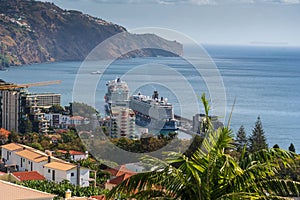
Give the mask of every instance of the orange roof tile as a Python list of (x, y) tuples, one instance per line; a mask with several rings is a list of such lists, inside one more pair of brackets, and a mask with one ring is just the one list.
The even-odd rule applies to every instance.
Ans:
[(117, 177), (110, 180), (109, 181), (110, 184), (115, 184), (116, 185), (120, 184), (120, 183), (133, 175), (135, 174), (129, 173), (125, 173), (120, 176), (117, 176)]
[(96, 200), (104, 200), (107, 198), (103, 195), (98, 195), (100, 196), (92, 196), (90, 197)]
[(13, 151), (18, 150), (23, 148), (23, 146), (19, 144), (13, 143), (8, 143), (10, 144), (2, 145), (1, 147), (6, 149), (10, 151)]
[[(73, 150), (69, 150), (70, 155), (83, 155), (86, 153), (82, 152)], [(57, 152), (65, 154), (69, 151), (63, 150), (57, 150)]]
[(60, 170), (65, 171), (66, 171), (70, 170), (76, 167), (76, 165), (69, 163), (55, 162), (51, 162), (44, 165), (44, 167)]
[(130, 170), (124, 165), (121, 165), (115, 168), (111, 168), (104, 170), (109, 172), (114, 176), (120, 176), (125, 173), (130, 174), (134, 174), (136, 173)]
[(14, 176), (21, 181), (34, 180), (45, 180), (45, 177), (40, 174), (36, 171), (31, 171), (29, 172), (14, 172), (12, 173), (13, 175)]
[(31, 150), (26, 149), (21, 151), (20, 151), (15, 154), (25, 158), (35, 162), (40, 162), (44, 161), (48, 159), (47, 156), (40, 154), (36, 152), (31, 151)]

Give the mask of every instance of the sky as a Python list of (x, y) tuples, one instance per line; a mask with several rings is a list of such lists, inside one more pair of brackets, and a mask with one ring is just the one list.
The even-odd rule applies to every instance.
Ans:
[[(300, 0), (46, 0), (54, 3), (63, 9), (72, 10), (70, 9), (78, 10), (96, 17), (124, 26), (128, 31), (132, 32), (136, 29), (147, 27), (153, 27), (164, 28), (176, 31), (191, 38), (200, 44), (251, 45), (286, 46), (300, 46)], [(170, 40), (177, 39), (170, 36)]]

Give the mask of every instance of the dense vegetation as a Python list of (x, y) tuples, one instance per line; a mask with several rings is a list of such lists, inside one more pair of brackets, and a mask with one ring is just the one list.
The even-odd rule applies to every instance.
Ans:
[[(151, 171), (137, 174), (127, 179), (110, 191), (107, 197), (113, 199), (121, 194), (130, 198), (143, 199), (202, 199), (206, 200), (219, 199), (283, 199), (300, 195), (300, 182), (294, 182), (287, 176), (280, 177), (278, 171), (284, 169), (288, 170), (297, 163), (294, 162), (296, 156), (293, 152), (283, 150), (279, 148), (267, 148), (263, 145), (253, 152), (246, 152), (246, 145), (239, 156), (235, 156), (231, 154), (236, 149), (234, 137), (231, 130), (226, 126), (215, 131), (208, 117), (207, 120), (205, 136), (199, 148), (188, 157), (183, 154), (175, 152), (169, 152), (167, 160), (160, 160), (153, 157), (147, 156), (142, 160), (155, 168)], [(204, 95), (202, 98), (207, 116), (209, 107)]]
[(67, 181), (66, 180), (59, 183), (57, 183), (50, 181), (38, 181), (32, 180), (34, 181), (28, 181), (20, 182), (19, 184), (24, 186), (27, 187), (38, 190), (57, 195), (58, 196), (54, 199), (64, 199), (65, 195), (65, 193), (68, 189), (72, 191), (72, 196), (83, 197), (88, 197), (96, 195), (99, 195), (107, 193), (107, 191), (102, 189), (98, 187), (81, 187), (71, 184)]

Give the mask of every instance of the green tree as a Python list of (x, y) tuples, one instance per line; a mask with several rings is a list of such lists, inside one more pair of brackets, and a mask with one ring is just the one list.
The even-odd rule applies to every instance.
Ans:
[(299, 196), (300, 183), (287, 180), (281, 180), (274, 177), (275, 173), (279, 170), (281, 166), (278, 161), (279, 157), (283, 164), (293, 164), (293, 153), (291, 152), (279, 149), (262, 149), (246, 156), (244, 151), (239, 158), (233, 158), (226, 150), (234, 149), (234, 140), (231, 130), (226, 127), (222, 127), (215, 131), (211, 128), (207, 128), (207, 135), (204, 139), (201, 146), (194, 152), (190, 158), (175, 152), (170, 152), (167, 159), (163, 161), (153, 157), (146, 156), (143, 161), (156, 167), (153, 171), (141, 173), (134, 175), (112, 189), (107, 196), (110, 200), (123, 194), (126, 197), (138, 199), (179, 199), (183, 200), (194, 199), (207, 200), (224, 199), (283, 199), (283, 197), (295, 196)]
[(236, 135), (236, 147), (238, 152), (241, 153), (245, 147), (247, 147), (248, 140), (246, 134), (243, 124), (239, 129)]
[(32, 124), (30, 120), (28, 119), (22, 119), (20, 123), (19, 129), (20, 133), (21, 133), (23, 134), (32, 132)]
[(278, 144), (276, 144), (272, 147), (275, 148), (279, 149), (280, 148)]
[(252, 130), (252, 134), (249, 139), (250, 147), (250, 152), (253, 152), (258, 151), (262, 149), (267, 149), (268, 147), (267, 142), (266, 144), (266, 139), (265, 135), (260, 118), (259, 116), (256, 121), (254, 129)]
[(49, 112), (52, 113), (58, 113), (63, 114), (65, 111), (65, 109), (61, 106), (57, 104), (54, 105), (49, 108)]
[(11, 131), (11, 133), (8, 137), (8, 142), (10, 143), (14, 142), (18, 143), (20, 140), (20, 138), (17, 132), (13, 131)]
[(290, 149), (288, 150), (295, 153), (296, 151), (294, 146), (293, 143), (291, 143), (288, 149)]

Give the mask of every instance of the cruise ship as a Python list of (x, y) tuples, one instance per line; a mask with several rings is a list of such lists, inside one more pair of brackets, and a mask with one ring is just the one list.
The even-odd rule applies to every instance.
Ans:
[(170, 132), (178, 130), (177, 125), (177, 121), (174, 117), (174, 113), (172, 104), (168, 102), (167, 98), (159, 97), (158, 91), (154, 91), (152, 97), (146, 96), (139, 93), (130, 97), (129, 96), (129, 89), (127, 83), (119, 78), (115, 78), (117, 79), (107, 82), (107, 92), (105, 98), (106, 103), (105, 108), (108, 115), (111, 115), (111, 107), (126, 107), (132, 109), (136, 116), (135, 119), (136, 125), (148, 128), (151, 130), (157, 130), (161, 132)]
[(117, 79), (109, 81), (106, 83), (107, 89), (107, 93), (106, 93), (104, 98), (106, 103), (105, 108), (107, 115), (110, 115), (111, 111), (111, 107), (117, 106), (124, 107), (128, 107), (129, 91), (129, 90), (128, 86), (126, 82), (121, 80), (120, 78), (115, 78)]
[(168, 102), (167, 98), (162, 98), (164, 97), (159, 98), (159, 95), (157, 91), (154, 91), (152, 97), (146, 96), (139, 93), (130, 97), (129, 100), (129, 108), (135, 112), (136, 116), (136, 124), (140, 126), (146, 127), (152, 130), (164, 131), (169, 132), (178, 130), (177, 126), (177, 122), (174, 118), (174, 113), (172, 104)]

